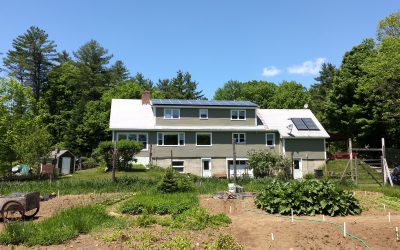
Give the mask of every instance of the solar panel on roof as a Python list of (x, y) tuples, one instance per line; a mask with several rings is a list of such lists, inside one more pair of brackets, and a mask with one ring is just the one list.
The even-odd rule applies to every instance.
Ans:
[(301, 118), (293, 118), (291, 119), (295, 126), (296, 126), (297, 130), (308, 130), (308, 128), (305, 124)]
[(319, 130), (319, 129), (312, 119), (310, 118), (301, 118), (302, 120), (309, 130)]
[(153, 99), (152, 102), (153, 105), (172, 105), (193, 106), (221, 106), (242, 107), (257, 107), (257, 105), (251, 102), (247, 101), (217, 101), (211, 100), (213, 101), (203, 100), (190, 100), (170, 99)]

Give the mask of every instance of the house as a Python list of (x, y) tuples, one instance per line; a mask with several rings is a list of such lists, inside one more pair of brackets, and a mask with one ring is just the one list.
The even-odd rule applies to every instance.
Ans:
[(59, 149), (52, 151), (50, 154), (50, 159), (55, 166), (57, 174), (66, 175), (75, 172), (76, 163), (76, 159), (75, 155), (68, 150), (57, 150)]
[(179, 172), (191, 173), (205, 177), (228, 175), (228, 167), (233, 175), (233, 149), (232, 141), (235, 140), (237, 173), (240, 175), (246, 173), (252, 176), (252, 170), (247, 168), (247, 151), (252, 150), (267, 149), (290, 158), (293, 163), (293, 178), (301, 178), (304, 174), (313, 173), (314, 169), (324, 166), (326, 159), (325, 139), (330, 137), (309, 109), (259, 109), (257, 105), (248, 101), (223, 101), (189, 100), (151, 99), (149, 92), (145, 91), (140, 99), (112, 99), (110, 122), (109, 128), (112, 132), (113, 140), (120, 140), (124, 139), (133, 140), (143, 143), (144, 148), (136, 157), (139, 163), (147, 164), (151, 163), (164, 167), (171, 166)]

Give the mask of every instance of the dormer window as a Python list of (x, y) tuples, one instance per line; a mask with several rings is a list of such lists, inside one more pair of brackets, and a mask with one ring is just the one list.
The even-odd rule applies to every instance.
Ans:
[(199, 109), (199, 119), (208, 119), (208, 109)]
[(231, 120), (246, 120), (246, 110), (231, 110)]
[(164, 119), (180, 119), (180, 109), (176, 109), (166, 108), (164, 110)]

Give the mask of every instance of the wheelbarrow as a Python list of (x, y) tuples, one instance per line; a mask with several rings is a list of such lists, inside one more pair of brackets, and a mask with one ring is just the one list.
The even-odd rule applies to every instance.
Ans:
[(40, 194), (37, 192), (32, 192), (28, 193), (13, 193), (9, 196), (5, 197), (0, 197), (0, 218), (5, 222), (12, 220), (23, 220), (32, 218), (39, 212), (40, 206)]

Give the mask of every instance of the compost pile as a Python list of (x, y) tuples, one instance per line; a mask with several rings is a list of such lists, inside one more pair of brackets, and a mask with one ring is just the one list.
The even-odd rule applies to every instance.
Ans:
[(255, 201), (257, 207), (264, 210), (269, 213), (274, 214), (290, 215), (292, 210), (295, 215), (308, 215), (323, 214), (333, 216), (357, 215), (362, 211), (359, 203), (353, 195), (347, 191), (338, 189), (332, 182), (328, 181), (310, 180), (294, 181), (286, 182), (278, 180), (273, 180), (267, 184), (264, 191), (257, 195)]

